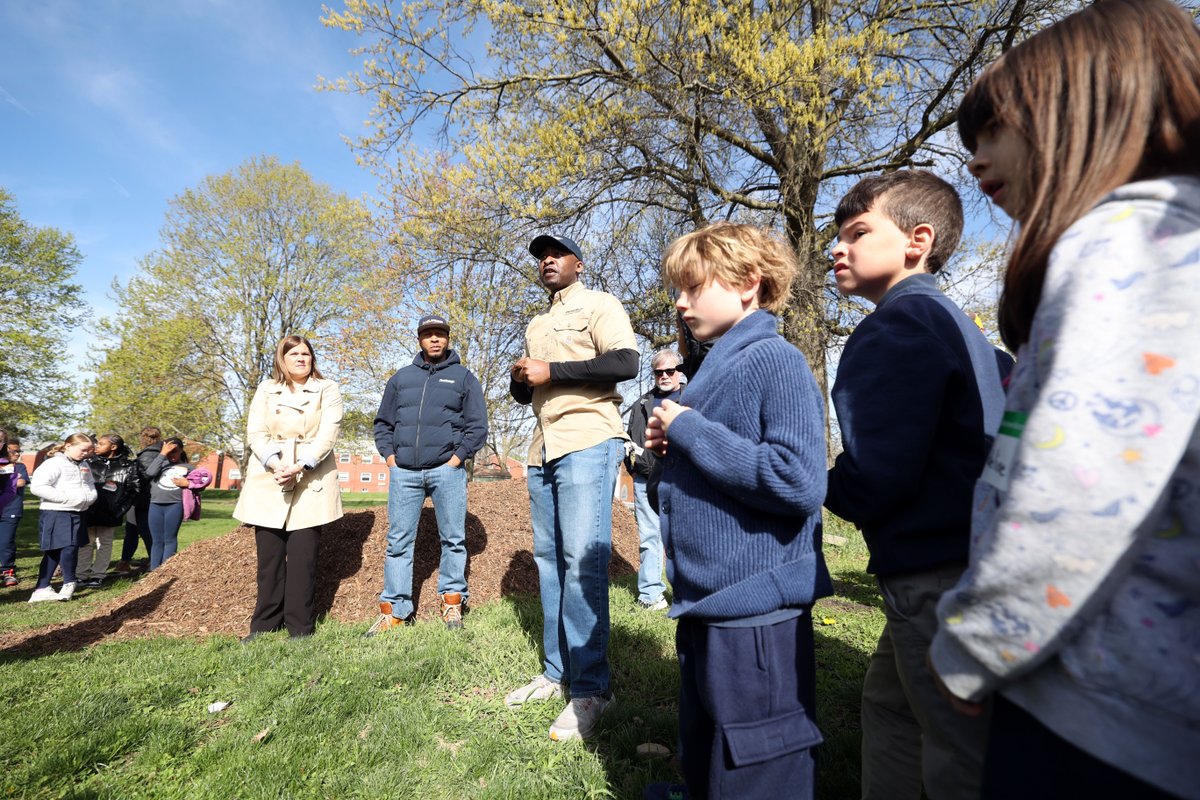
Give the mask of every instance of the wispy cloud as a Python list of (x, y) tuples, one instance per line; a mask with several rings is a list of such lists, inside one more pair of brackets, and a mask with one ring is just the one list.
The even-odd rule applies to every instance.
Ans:
[(113, 177), (109, 176), (109, 180), (120, 195), (125, 198), (130, 198), (131, 194), (128, 189)]
[(14, 96), (10, 93), (2, 86), (0, 86), (0, 100), (2, 100), (6, 103), (15, 107), (32, 118), (35, 114), (26, 107)]
[(151, 146), (168, 153), (177, 155), (183, 153), (183, 148), (172, 126), (164, 118), (161, 110), (150, 96), (152, 92), (140, 74), (128, 69), (115, 69), (106, 71), (83, 69), (78, 73), (79, 85), (87, 100), (97, 107), (110, 113), (136, 136)]

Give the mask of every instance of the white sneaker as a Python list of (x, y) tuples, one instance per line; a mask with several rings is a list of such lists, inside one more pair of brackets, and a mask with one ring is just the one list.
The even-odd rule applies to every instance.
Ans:
[(549, 733), (550, 738), (555, 741), (564, 741), (576, 739), (586, 739), (591, 736), (601, 715), (612, 702), (612, 697), (593, 696), (584, 698), (572, 698), (550, 728)]
[(34, 603), (59, 599), (58, 593), (51, 587), (47, 586), (39, 589), (35, 589), (27, 602)]
[(664, 597), (660, 595), (657, 600), (650, 602), (644, 602), (640, 600), (638, 602), (639, 607), (645, 610), (656, 611), (668, 610), (671, 607)]
[(57, 599), (61, 601), (70, 600), (73, 596), (77, 584), (74, 581), (69, 583), (64, 583), (57, 595)]
[(505, 698), (504, 703), (510, 708), (517, 708), (530, 701), (542, 701), (554, 698), (565, 698), (565, 692), (562, 684), (551, 681), (543, 675), (538, 675), (527, 684), (509, 693)]

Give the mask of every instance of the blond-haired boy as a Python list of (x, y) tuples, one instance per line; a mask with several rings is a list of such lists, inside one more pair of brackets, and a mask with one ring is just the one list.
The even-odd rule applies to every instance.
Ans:
[[(815, 689), (811, 604), (833, 590), (820, 550), (821, 510), (825, 486), (824, 400), (803, 355), (778, 334), (776, 314), (785, 304), (798, 266), (792, 250), (764, 230), (747, 224), (717, 223), (677, 239), (664, 255), (664, 280), (679, 291), (676, 307), (698, 340), (718, 338), (681, 397), (682, 404), (665, 400), (648, 425), (647, 444), (664, 455), (659, 511), (674, 598), (670, 616), (678, 618), (677, 647), (681, 673), (679, 758), (689, 794), (699, 797), (812, 797), (814, 748), (822, 739), (814, 723)], [(644, 791), (647, 798), (670, 797), (671, 787), (657, 783)]]

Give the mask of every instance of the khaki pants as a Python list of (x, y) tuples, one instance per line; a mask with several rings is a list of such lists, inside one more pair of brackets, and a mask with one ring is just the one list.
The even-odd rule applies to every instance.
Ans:
[(965, 566), (956, 563), (924, 572), (879, 579), (887, 624), (867, 668), (862, 697), (862, 799), (867, 800), (919, 800), (923, 784), (929, 800), (973, 800), (979, 796), (990, 709), (974, 719), (957, 713), (937, 690), (926, 662), (928, 650), (937, 626), (936, 605), (942, 594), (956, 584)]
[(89, 526), (88, 531), (88, 543), (80, 548), (79, 559), (78, 580), (85, 580), (103, 578), (107, 572), (111, 556), (114, 538), (115, 527)]

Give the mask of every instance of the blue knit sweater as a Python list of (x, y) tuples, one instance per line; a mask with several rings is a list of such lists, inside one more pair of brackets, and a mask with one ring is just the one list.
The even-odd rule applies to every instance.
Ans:
[(719, 340), (683, 392), (682, 403), (692, 409), (679, 415), (670, 427), (660, 492), (660, 520), (674, 595), (671, 615), (723, 620), (753, 617), (786, 608), (799, 608), (833, 591), (820, 548), (821, 511), (825, 490), (824, 401), (803, 355), (776, 332), (776, 317), (761, 309), (742, 320)]

